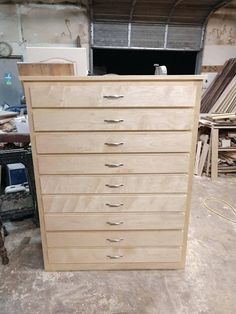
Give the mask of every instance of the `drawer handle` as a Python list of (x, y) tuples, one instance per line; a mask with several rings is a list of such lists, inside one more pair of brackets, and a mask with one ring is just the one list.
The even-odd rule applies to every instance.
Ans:
[(115, 204), (106, 203), (106, 206), (111, 207), (120, 207), (124, 205), (123, 203)]
[(112, 222), (108, 221), (109, 222), (105, 222), (108, 224), (114, 226), (112, 225), (118, 226), (116, 225), (120, 225), (124, 223), (123, 221), (116, 222)]
[(108, 146), (120, 146), (124, 144), (123, 142), (106, 142), (105, 145)]
[(112, 168), (116, 168), (124, 166), (124, 164), (122, 163), (117, 163), (119, 164), (113, 163), (111, 164), (105, 164), (106, 167)]
[(117, 184), (115, 185), (107, 184), (104, 186), (111, 188), (118, 188), (124, 186), (123, 184)]
[(112, 100), (124, 98), (124, 95), (104, 95), (103, 98), (107, 99), (111, 99)]
[(108, 258), (113, 259), (118, 259), (124, 257), (121, 255), (107, 255)]
[(124, 240), (123, 238), (111, 239), (107, 238), (109, 239), (105, 239), (110, 242), (116, 242), (114, 243), (120, 242)]
[(109, 123), (120, 123), (125, 121), (122, 119), (105, 119), (104, 122)]

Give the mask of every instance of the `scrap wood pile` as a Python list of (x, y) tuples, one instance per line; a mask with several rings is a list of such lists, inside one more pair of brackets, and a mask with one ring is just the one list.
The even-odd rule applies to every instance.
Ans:
[(22, 146), (28, 145), (30, 141), (30, 137), (28, 131), (28, 121), (27, 116), (22, 115), (22, 113), (18, 114), (17, 112), (7, 111), (0, 110), (0, 149), (9, 149), (17, 147)]
[[(220, 172), (236, 172), (236, 132), (231, 130), (228, 130), (221, 133), (219, 137), (219, 151), (218, 162), (219, 165), (218, 170)], [(221, 148), (223, 151), (220, 150)]]
[[(229, 129), (227, 130), (222, 130), (219, 135), (218, 150), (218, 172), (226, 173), (231, 172), (236, 172), (236, 132)], [(200, 176), (205, 172), (208, 177), (211, 172), (211, 138), (209, 134), (201, 134), (197, 143), (197, 147), (195, 161), (194, 174)]]
[(228, 60), (224, 65), (221, 71), (217, 75), (209, 87), (205, 92), (202, 97), (201, 106), (201, 113), (236, 113), (236, 58)]

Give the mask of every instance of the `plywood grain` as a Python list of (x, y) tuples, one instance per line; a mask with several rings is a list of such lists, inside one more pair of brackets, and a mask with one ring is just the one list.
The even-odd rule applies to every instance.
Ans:
[(186, 194), (158, 194), (136, 194), (130, 195), (122, 194), (115, 194), (99, 195), (95, 194), (89, 195), (42, 195), (43, 206), (45, 213), (63, 213), (85, 212), (89, 213), (96, 212), (144, 212), (167, 211), (185, 211), (186, 207)]
[(91, 194), (92, 193), (99, 193), (110, 194), (114, 193), (118, 194), (129, 193), (186, 193), (187, 191), (188, 175), (181, 174), (177, 175), (139, 175), (112, 175), (111, 176), (105, 175), (69, 175), (71, 176), (63, 175), (41, 175), (40, 178), (42, 194), (62, 194), (85, 193)]
[(90, 82), (82, 81), (78, 83), (75, 82), (68, 85), (64, 83), (58, 84), (51, 83), (32, 85), (30, 91), (33, 108), (40, 108), (44, 107), (49, 108), (56, 108), (101, 107), (111, 107), (113, 108), (120, 107), (193, 107), (195, 102), (196, 94), (196, 89), (194, 85), (188, 82), (182, 83), (181, 84), (169, 82), (154, 82), (151, 84), (147, 82), (129, 82), (129, 84), (121, 82), (111, 82)]
[(146, 130), (189, 130), (192, 128), (193, 118), (193, 109), (185, 108), (180, 110), (171, 108), (145, 109), (138, 108), (134, 111), (133, 109), (108, 109), (104, 110), (98, 109), (68, 109), (64, 110), (46, 109), (35, 109), (33, 113), (33, 118), (35, 131), (90, 131), (94, 130), (103, 131), (112, 131), (133, 130), (137, 131)]
[(62, 154), (95, 153), (137, 153), (148, 152), (152, 153), (163, 152), (189, 152), (191, 144), (191, 132), (166, 132), (99, 132), (57, 133), (40, 133), (35, 135), (35, 137), (37, 152), (41, 154)]
[(187, 173), (189, 164), (189, 154), (186, 153), (182, 154), (134, 154), (96, 154), (92, 155), (87, 154), (73, 155), (38, 155), (39, 173), (42, 174), (120, 174), (139, 173), (143, 174), (148, 173)]
[(155, 262), (175, 262), (180, 261), (181, 255), (181, 247), (168, 248), (150, 247), (152, 248), (140, 247), (141, 248), (136, 247), (131, 249), (127, 248), (87, 248), (49, 248), (48, 251), (49, 259), (50, 263), (110, 263), (114, 263), (114, 259), (109, 256), (120, 256), (120, 258), (115, 259), (115, 263)]
[(54, 232), (47, 232), (47, 239), (48, 247), (120, 247), (149, 246), (181, 246), (183, 239), (183, 230), (145, 230), (141, 232), (137, 230), (123, 231), (86, 231)]

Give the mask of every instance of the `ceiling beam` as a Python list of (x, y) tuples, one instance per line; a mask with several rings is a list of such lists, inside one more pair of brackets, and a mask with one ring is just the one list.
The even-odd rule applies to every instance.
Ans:
[(130, 24), (132, 22), (134, 10), (137, 2), (137, 0), (132, 0), (131, 7), (130, 7), (129, 22)]
[(172, 17), (177, 6), (182, 2), (184, 1), (182, 0), (176, 0), (170, 11), (170, 12), (168, 16), (167, 23), (168, 25)]
[(222, 1), (219, 1), (215, 6), (211, 7), (203, 25), (206, 26), (207, 23), (209, 19), (214, 13), (217, 10), (225, 6), (231, 2), (233, 1), (231, 0), (226, 0)]

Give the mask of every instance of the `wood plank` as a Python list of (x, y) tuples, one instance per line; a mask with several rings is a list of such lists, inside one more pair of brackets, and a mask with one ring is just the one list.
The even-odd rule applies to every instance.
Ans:
[(222, 70), (219, 72), (211, 84), (205, 92), (202, 97), (201, 106), (201, 112), (205, 113), (209, 112), (214, 105), (227, 87), (230, 83), (233, 78), (236, 74), (236, 58), (232, 58), (232, 59), (227, 60), (223, 66)]
[(197, 145), (197, 149), (196, 154), (195, 161), (194, 174), (197, 175), (198, 173), (199, 166), (200, 156), (202, 144), (202, 141), (198, 141)]
[(189, 164), (189, 154), (183, 153), (185, 154), (178, 153), (180, 154), (153, 154), (149, 155), (141, 154), (101, 154), (97, 154), (91, 155), (87, 154), (79, 155), (38, 155), (39, 174), (116, 174), (147, 173), (187, 173)]
[(71, 76), (75, 75), (74, 63), (17, 63), (18, 69), (20, 76)]
[(212, 127), (211, 130), (211, 179), (213, 180), (217, 179), (218, 175), (218, 149), (219, 133), (219, 129)]
[(204, 141), (202, 149), (202, 151), (200, 159), (198, 171), (198, 175), (201, 176), (203, 171), (203, 169), (207, 159), (207, 155), (209, 151), (209, 143), (208, 145), (207, 141)]
[(103, 175), (105, 176), (97, 175), (41, 175), (40, 178), (42, 194), (59, 194), (88, 193), (101, 193), (110, 194), (114, 193), (118, 194), (129, 193), (186, 193), (187, 189), (188, 176), (183, 174), (173, 175), (164, 174), (166, 175), (157, 174), (157, 175), (150, 174), (148, 175)]
[(191, 145), (191, 132), (186, 131), (174, 132), (164, 132), (98, 132), (64, 133), (40, 133), (35, 135), (37, 153), (42, 154), (56, 154), (79, 153), (136, 153), (149, 152), (154, 153), (163, 152), (167, 153), (180, 152), (189, 152)]
[(135, 212), (178, 211), (185, 211), (186, 207), (186, 194), (180, 194), (144, 194), (124, 195), (126, 194), (100, 195), (93, 194), (91, 195), (74, 195), (69, 194), (65, 195), (43, 195), (42, 198), (44, 211), (47, 213), (51, 213), (55, 212), (60, 213), (88, 212), (86, 213), (95, 212)]

